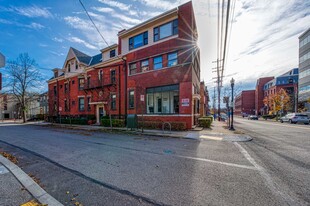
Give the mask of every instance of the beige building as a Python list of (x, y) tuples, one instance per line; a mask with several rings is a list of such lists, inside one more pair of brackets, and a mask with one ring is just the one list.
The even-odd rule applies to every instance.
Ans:
[(1, 120), (6, 119), (13, 119), (18, 117), (19, 115), (19, 109), (17, 105), (17, 101), (13, 94), (0, 94), (0, 118)]

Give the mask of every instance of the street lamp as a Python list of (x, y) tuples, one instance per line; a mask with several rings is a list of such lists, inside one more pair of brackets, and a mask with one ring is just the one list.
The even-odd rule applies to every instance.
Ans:
[(231, 98), (232, 96), (231, 101), (231, 124), (229, 130), (235, 130), (233, 124), (233, 104), (234, 98), (233, 94), (234, 90), (234, 86), (235, 80), (232, 78), (230, 82), (231, 84), (232, 94)]

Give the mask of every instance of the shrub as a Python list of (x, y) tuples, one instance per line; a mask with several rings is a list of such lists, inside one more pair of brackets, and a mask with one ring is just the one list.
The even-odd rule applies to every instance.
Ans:
[(276, 117), (276, 115), (262, 115), (262, 118), (266, 119), (264, 120), (271, 119), (272, 119)]
[(209, 118), (199, 118), (198, 121), (199, 126), (205, 128), (210, 128), (211, 126), (212, 120)]
[[(163, 122), (159, 121), (144, 121), (143, 124), (143, 128), (148, 129), (162, 129)], [(171, 130), (176, 131), (181, 131), (186, 130), (186, 123), (184, 122), (169, 122), (171, 125)], [(141, 128), (142, 126), (142, 121), (138, 121), (138, 127)], [(166, 123), (165, 127), (166, 131), (167, 129), (169, 130), (170, 128)]]
[(87, 123), (88, 123), (86, 119), (78, 118), (72, 118), (74, 119), (66, 118), (58, 118), (56, 121), (56, 123), (67, 124), (74, 124), (83, 125), (87, 125)]
[[(112, 122), (112, 126), (115, 127), (125, 127), (125, 121), (122, 119), (113, 119), (111, 120)], [(102, 118), (101, 121), (101, 125), (106, 127), (110, 127), (110, 119), (104, 118)]]
[(213, 116), (211, 115), (207, 115), (209, 116), (205, 116), (201, 118), (205, 118), (210, 119), (211, 123), (213, 122)]

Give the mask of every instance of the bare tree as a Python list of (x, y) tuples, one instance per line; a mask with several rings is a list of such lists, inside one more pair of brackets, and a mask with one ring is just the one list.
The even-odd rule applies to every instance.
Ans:
[(40, 89), (40, 86), (42, 86), (42, 80), (40, 72), (37, 69), (37, 65), (34, 59), (31, 59), (27, 53), (19, 54), (19, 57), (14, 61), (9, 61), (6, 69), (8, 69), (8, 73), (7, 86), (8, 92), (13, 94), (17, 98), (17, 102), (20, 106), (23, 120), (24, 124), (26, 121), (26, 113), (28, 104), (36, 94), (35, 92)]

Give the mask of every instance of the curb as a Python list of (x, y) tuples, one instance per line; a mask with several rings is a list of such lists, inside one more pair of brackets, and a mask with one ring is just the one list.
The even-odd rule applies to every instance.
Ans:
[(37, 199), (40, 203), (44, 205), (55, 206), (63, 206), (63, 204), (62, 204), (44, 190), (30, 177), (22, 170), (16, 165), (1, 155), (0, 156), (0, 161), (16, 178), (32, 195), (35, 199)]

